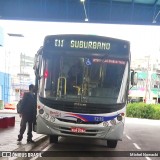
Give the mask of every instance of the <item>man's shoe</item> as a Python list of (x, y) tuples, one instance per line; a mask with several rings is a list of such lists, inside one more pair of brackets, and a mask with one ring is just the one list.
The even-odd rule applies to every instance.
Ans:
[(27, 143), (35, 143), (35, 141), (31, 140), (27, 140)]
[(18, 142), (22, 141), (23, 137), (24, 136), (18, 135), (18, 137), (17, 141), (20, 141)]

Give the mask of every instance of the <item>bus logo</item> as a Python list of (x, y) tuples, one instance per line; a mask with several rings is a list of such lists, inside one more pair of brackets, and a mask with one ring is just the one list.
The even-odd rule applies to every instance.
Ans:
[(74, 106), (88, 106), (84, 103), (74, 103)]
[(77, 119), (77, 123), (79, 124), (83, 123), (82, 119), (78, 118)]

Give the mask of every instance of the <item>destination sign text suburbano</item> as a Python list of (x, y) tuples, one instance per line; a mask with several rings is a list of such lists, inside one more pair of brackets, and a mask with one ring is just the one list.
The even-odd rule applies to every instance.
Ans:
[(105, 50), (110, 50), (111, 46), (111, 44), (106, 42), (96, 41), (92, 41), (76, 40), (70, 40), (68, 44), (68, 42), (66, 43), (70, 46), (66, 46), (65, 40), (63, 39), (55, 39), (55, 47), (63, 48), (64, 46), (70, 48), (75, 48), (79, 49), (77, 48), (88, 49), (94, 49), (98, 50), (96, 49)]

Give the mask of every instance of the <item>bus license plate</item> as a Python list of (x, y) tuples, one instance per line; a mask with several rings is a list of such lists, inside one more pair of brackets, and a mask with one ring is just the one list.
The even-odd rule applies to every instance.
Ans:
[(71, 131), (75, 133), (85, 133), (87, 131), (83, 128), (79, 128), (75, 127), (70, 129), (72, 130)]

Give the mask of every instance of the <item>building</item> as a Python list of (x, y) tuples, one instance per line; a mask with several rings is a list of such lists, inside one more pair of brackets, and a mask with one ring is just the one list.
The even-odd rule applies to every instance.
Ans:
[(6, 52), (5, 43), (5, 34), (3, 28), (0, 27), (0, 56), (1, 54), (0, 63), (0, 101), (1, 99), (4, 103), (8, 103), (10, 100), (10, 92), (11, 82), (11, 78), (10, 74), (8, 70), (9, 62), (8, 53)]
[(0, 48), (0, 52), (1, 56), (0, 61), (0, 100), (3, 100), (6, 105), (6, 103), (10, 103), (17, 102), (23, 95), (24, 91), (28, 90), (28, 88), (29, 84), (34, 83), (34, 73), (33, 69), (34, 57), (27, 56), (27, 50), (24, 46), (24, 38), (21, 34), (21, 36), (17, 36), (18, 34), (5, 33), (5, 32), (1, 27), (0, 30), (0, 44), (1, 42)]
[(137, 85), (132, 87), (129, 91), (129, 96), (130, 100), (147, 102), (148, 103), (160, 103), (160, 62), (158, 58), (159, 57), (153, 59), (152, 57), (143, 57), (145, 58), (134, 60), (132, 61), (131, 68), (135, 70), (138, 74), (138, 83)]
[(31, 57), (26, 55), (22, 53), (20, 55), (19, 63), (20, 62), (18, 66), (19, 69), (17, 71), (13, 76), (12, 74), (12, 85), (11, 83), (13, 91), (15, 94), (15, 96), (16, 100), (23, 97), (24, 92), (28, 90), (28, 86), (33, 83), (33, 85), (35, 80), (33, 68), (34, 62), (34, 57)]

